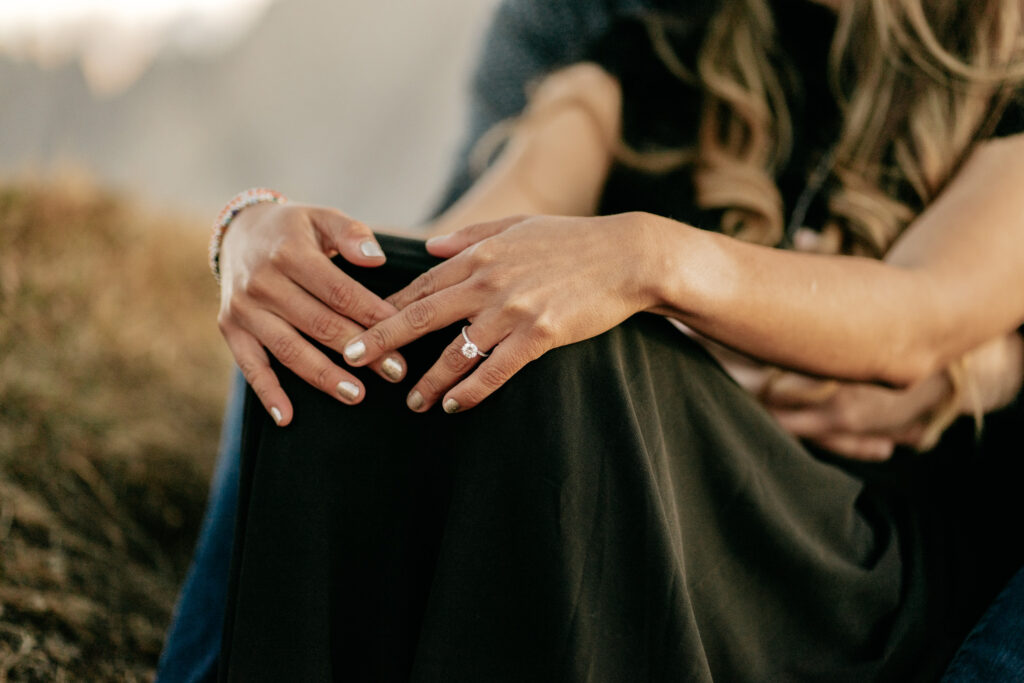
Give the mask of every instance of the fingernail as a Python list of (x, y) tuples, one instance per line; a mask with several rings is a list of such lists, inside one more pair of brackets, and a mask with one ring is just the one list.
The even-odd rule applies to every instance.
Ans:
[(429, 238), (425, 244), (429, 246), (434, 244), (439, 243), (444, 240), (449, 236), (446, 235), (440, 235), (442, 236), (437, 236)]
[(457, 413), (461, 409), (459, 404), (454, 398), (450, 398), (445, 400), (443, 404), (443, 408), (446, 413), (451, 414)]
[(351, 400), (358, 398), (360, 391), (358, 386), (348, 381), (342, 381), (337, 386), (337, 390), (342, 396)]
[(271, 407), (269, 411), (276, 424), (280, 425), (283, 418), (280, 410), (276, 407)]
[(424, 400), (420, 392), (414, 390), (407, 396), (407, 405), (411, 410), (416, 411), (420, 410), (424, 404)]
[(367, 257), (383, 257), (384, 253), (382, 249), (376, 241), (370, 240), (366, 240), (359, 245), (360, 250), (363, 255)]
[(403, 374), (403, 367), (401, 363), (394, 358), (389, 357), (383, 361), (381, 368), (385, 375), (392, 380), (397, 381), (401, 379)]
[(345, 347), (344, 354), (349, 361), (357, 361), (364, 356), (366, 349), (364, 342), (360, 340), (351, 343)]

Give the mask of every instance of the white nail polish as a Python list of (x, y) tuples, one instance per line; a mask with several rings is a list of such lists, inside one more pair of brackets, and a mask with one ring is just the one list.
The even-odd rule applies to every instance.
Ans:
[(453, 414), (458, 412), (461, 407), (455, 399), (450, 398), (443, 402), (443, 408), (446, 413)]
[(345, 347), (344, 354), (347, 359), (351, 361), (357, 361), (364, 356), (366, 349), (365, 345), (361, 340), (351, 343)]
[(383, 361), (381, 368), (385, 375), (396, 382), (402, 378), (403, 370), (402, 364), (396, 359), (389, 357)]
[(276, 424), (280, 425), (283, 418), (281, 411), (276, 407), (271, 407), (269, 411)]
[(360, 244), (360, 250), (363, 255), (367, 257), (384, 257), (384, 252), (377, 242), (370, 240), (366, 240)]
[(424, 404), (424, 400), (420, 392), (414, 390), (407, 396), (407, 405), (411, 410), (416, 411), (420, 410)]
[(342, 396), (351, 400), (358, 398), (360, 391), (358, 386), (348, 381), (342, 381), (337, 386), (337, 390)]

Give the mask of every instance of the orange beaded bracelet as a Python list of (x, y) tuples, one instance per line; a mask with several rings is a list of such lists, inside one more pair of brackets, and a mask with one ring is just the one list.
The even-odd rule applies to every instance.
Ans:
[(284, 195), (277, 191), (265, 188), (250, 188), (233, 197), (225, 206), (218, 215), (213, 225), (209, 246), (209, 262), (211, 270), (218, 284), (220, 283), (219, 257), (224, 236), (230, 224), (241, 211), (248, 207), (261, 203), (284, 203), (288, 201)]

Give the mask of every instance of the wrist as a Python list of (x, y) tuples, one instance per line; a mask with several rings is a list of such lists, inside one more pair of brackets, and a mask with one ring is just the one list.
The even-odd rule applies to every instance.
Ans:
[(645, 252), (638, 261), (646, 265), (642, 280), (644, 311), (670, 316), (685, 321), (700, 317), (705, 304), (702, 292), (710, 291), (713, 287), (707, 280), (716, 272), (711, 260), (716, 256), (711, 234), (674, 220), (647, 213), (637, 213), (634, 219), (639, 227), (636, 231)]
[(221, 279), (220, 264), (220, 256), (224, 240), (229, 228), (238, 216), (245, 210), (251, 207), (263, 204), (282, 204), (288, 201), (284, 195), (276, 191), (264, 188), (251, 188), (238, 194), (229, 201), (218, 215), (214, 222), (209, 243), (209, 265), (218, 285)]

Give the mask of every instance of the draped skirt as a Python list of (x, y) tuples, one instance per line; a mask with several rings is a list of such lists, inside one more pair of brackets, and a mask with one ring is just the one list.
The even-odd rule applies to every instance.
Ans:
[[(856, 468), (815, 455), (788, 434), (698, 346), (659, 317), (639, 315), (598, 337), (550, 352), (527, 367), (478, 407), (461, 414), (411, 413), (403, 403), (412, 381), (428, 368), (460, 328), (432, 333), (403, 350), (412, 377), (397, 387), (365, 373), (366, 399), (358, 406), (343, 405), (275, 365), (296, 410), (292, 425), (278, 429), (250, 394), (245, 419), (240, 504), (221, 664), (221, 679), (246, 681), (814, 681), (927, 680), (935, 677), (1008, 568), (980, 550), (993, 545), (992, 513), (979, 504), (988, 475), (971, 436), (957, 438), (929, 458), (904, 454), (888, 465)], [(365, 270), (341, 264), (376, 292), (389, 295), (433, 263), (416, 243), (383, 238), (389, 266)]]

